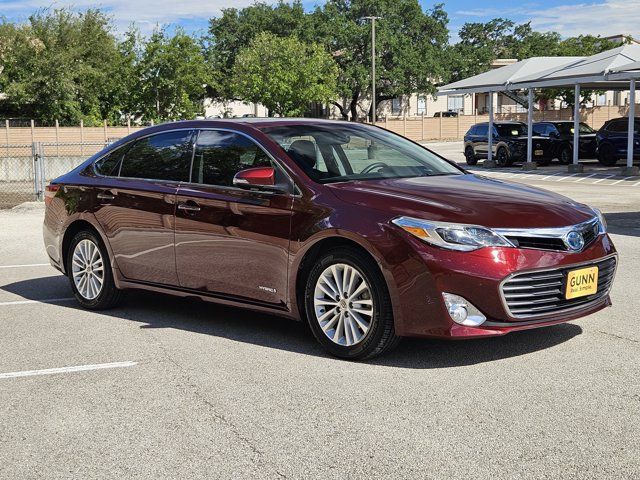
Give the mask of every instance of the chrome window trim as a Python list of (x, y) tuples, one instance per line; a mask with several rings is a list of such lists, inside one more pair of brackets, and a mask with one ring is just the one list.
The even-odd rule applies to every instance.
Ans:
[[(564, 315), (565, 313), (575, 311), (589, 307), (601, 300), (609, 294), (613, 285), (613, 281), (617, 273), (618, 261), (618, 253), (613, 253), (600, 258), (568, 265), (560, 265), (550, 268), (546, 267), (537, 269), (525, 270), (517, 271), (510, 274), (501, 281), (499, 285), (499, 293), (503, 308), (509, 317), (518, 320), (525, 320), (561, 314)], [(558, 311), (549, 313), (547, 312), (518, 316), (512, 314), (505, 297), (503, 287), (509, 281), (515, 276), (526, 274), (530, 274), (548, 272), (567, 269), (571, 269), (603, 262), (614, 257), (616, 259), (614, 268), (613, 277), (611, 283), (605, 292), (597, 298), (590, 302)]]

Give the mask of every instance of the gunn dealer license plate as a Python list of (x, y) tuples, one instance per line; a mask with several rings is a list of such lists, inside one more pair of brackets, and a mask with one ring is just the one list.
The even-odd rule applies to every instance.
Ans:
[(568, 272), (565, 299), (571, 299), (581, 297), (593, 294), (597, 292), (598, 274), (598, 266), (584, 268)]
[(537, 149), (539, 150), (534, 150), (534, 155), (537, 156), (542, 156), (544, 154), (543, 150)]

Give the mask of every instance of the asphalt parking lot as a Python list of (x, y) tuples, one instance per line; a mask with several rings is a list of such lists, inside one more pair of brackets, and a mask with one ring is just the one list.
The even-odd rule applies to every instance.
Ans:
[(430, 340), (406, 340), (390, 355), (367, 363), (346, 362), (326, 356), (302, 324), (250, 312), (144, 293), (130, 293), (121, 308), (96, 314), (77, 308), (65, 278), (47, 265), (41, 238), (42, 206), (32, 204), (0, 212), (0, 478), (492, 478), (573, 478), (631, 479), (640, 477), (640, 281), (640, 189), (528, 177), (515, 179), (548, 188), (604, 209), (621, 258), (612, 295), (614, 306), (589, 317), (556, 327), (512, 334), (503, 338), (452, 343)]

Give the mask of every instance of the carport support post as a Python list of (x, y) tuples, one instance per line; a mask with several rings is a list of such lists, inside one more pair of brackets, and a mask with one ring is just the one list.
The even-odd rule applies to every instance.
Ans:
[(526, 162), (523, 166), (523, 170), (533, 170), (537, 168), (537, 164), (533, 163), (533, 146), (532, 142), (533, 128), (533, 113), (534, 93), (533, 88), (528, 88), (528, 100), (527, 123), (527, 155)]
[(485, 168), (495, 168), (497, 165), (493, 159), (493, 129), (494, 117), (493, 110), (494, 92), (488, 92), (489, 98), (489, 114), (488, 137), (488, 149), (487, 158), (482, 166)]
[(579, 157), (579, 138), (580, 116), (580, 84), (576, 84), (574, 94), (574, 114), (573, 112), (574, 120), (573, 145), (572, 151), (573, 155), (573, 162), (568, 168), (569, 173), (579, 173), (583, 171), (584, 167), (578, 163)]
[(627, 159), (626, 168), (623, 168), (622, 175), (629, 176), (635, 176), (640, 174), (640, 169), (633, 166), (634, 149), (635, 139), (635, 94), (636, 80), (631, 78), (630, 82), (629, 101), (628, 120)]

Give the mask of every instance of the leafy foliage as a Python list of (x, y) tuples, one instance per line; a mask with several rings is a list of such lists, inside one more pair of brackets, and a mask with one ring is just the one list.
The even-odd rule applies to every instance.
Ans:
[(279, 37), (263, 31), (247, 47), (239, 52), (233, 67), (233, 89), (238, 97), (249, 101), (262, 103), (271, 111), (282, 116), (301, 115), (312, 101), (323, 103), (333, 99), (336, 94), (337, 67), (331, 56), (318, 44), (303, 44), (294, 37)]
[[(417, 0), (328, 0), (307, 13), (301, 0), (280, 1), (274, 5), (259, 2), (242, 9), (224, 9), (219, 17), (211, 18), (206, 36), (195, 37), (177, 28), (173, 33), (159, 27), (146, 39), (133, 27), (121, 36), (114, 32), (112, 19), (101, 10), (91, 9), (79, 13), (68, 9), (39, 10), (22, 25), (0, 20), (0, 116), (33, 118), (48, 122), (99, 124), (104, 118), (115, 124), (130, 118), (139, 121), (191, 118), (202, 113), (205, 96), (224, 101), (237, 99), (263, 103), (274, 113), (288, 115), (304, 113), (309, 102), (332, 102), (346, 119), (359, 119), (359, 105), (366, 104), (371, 87), (371, 23), (362, 17), (377, 16), (377, 102), (415, 93), (433, 94), (438, 83), (453, 81), (486, 71), (497, 58), (523, 59), (533, 56), (587, 56), (615, 47), (615, 43), (590, 35), (564, 39), (556, 32), (534, 32), (530, 23), (518, 24), (503, 18), (464, 24), (455, 43), (449, 41), (448, 17), (440, 3), (425, 11)], [(570, 105), (573, 101), (572, 90), (544, 90), (545, 98), (560, 98)], [(584, 92), (585, 101), (591, 92)]]

